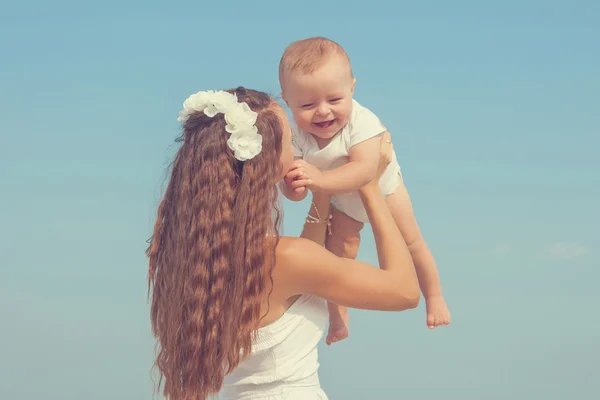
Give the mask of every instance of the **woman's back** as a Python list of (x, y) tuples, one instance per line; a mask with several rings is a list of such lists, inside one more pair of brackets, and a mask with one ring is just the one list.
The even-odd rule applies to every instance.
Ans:
[(300, 400), (327, 399), (319, 384), (318, 371), (319, 364), (317, 346), (323, 335), (328, 318), (326, 302), (316, 296), (301, 295), (281, 317), (258, 331), (249, 357), (240, 363), (234, 371), (225, 378), (224, 384), (219, 396), (220, 400), (242, 399), (246, 400), (261, 399), (296, 399)]

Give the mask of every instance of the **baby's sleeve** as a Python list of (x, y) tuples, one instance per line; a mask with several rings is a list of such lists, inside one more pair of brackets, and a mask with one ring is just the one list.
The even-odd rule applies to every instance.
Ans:
[(350, 148), (362, 142), (382, 134), (385, 130), (385, 128), (376, 115), (365, 107), (360, 106), (353, 117), (351, 123), (352, 123), (349, 141), (349, 148)]
[(292, 142), (294, 149), (294, 157), (297, 158), (303, 158), (304, 154), (303, 149), (305, 143), (305, 139), (303, 137), (303, 132), (299, 131), (296, 127), (292, 127)]

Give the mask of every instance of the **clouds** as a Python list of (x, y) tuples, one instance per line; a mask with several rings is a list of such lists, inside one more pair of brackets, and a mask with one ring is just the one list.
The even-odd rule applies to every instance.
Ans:
[(534, 245), (530, 245), (522, 242), (517, 244), (508, 242), (499, 242), (491, 247), (490, 252), (496, 256), (537, 256), (543, 258), (548, 258), (559, 261), (564, 261), (585, 258), (593, 253), (593, 248), (578, 242), (568, 241), (559, 241), (551, 243)]
[(591, 248), (579, 243), (575, 242), (556, 242), (546, 247), (546, 254), (550, 256), (555, 259), (562, 260), (571, 260), (579, 258), (586, 256), (591, 253)]

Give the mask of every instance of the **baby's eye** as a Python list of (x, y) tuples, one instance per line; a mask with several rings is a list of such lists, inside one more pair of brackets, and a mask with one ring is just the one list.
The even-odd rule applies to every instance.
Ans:
[(342, 99), (340, 98), (334, 98), (336, 99), (331, 99), (330, 102), (332, 103), (336, 103), (340, 101)]
[(304, 104), (300, 107), (303, 108), (308, 108), (312, 106), (314, 104), (310, 103), (306, 103), (308, 104)]

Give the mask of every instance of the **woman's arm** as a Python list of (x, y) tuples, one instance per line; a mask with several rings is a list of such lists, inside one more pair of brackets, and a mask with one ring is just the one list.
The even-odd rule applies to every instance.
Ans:
[(330, 204), (330, 196), (321, 192), (312, 193), (313, 196), (310, 210), (308, 216), (305, 221), (300, 237), (312, 241), (321, 246), (324, 245), (326, 235), (329, 231), (329, 218), (330, 214), (329, 210)]

